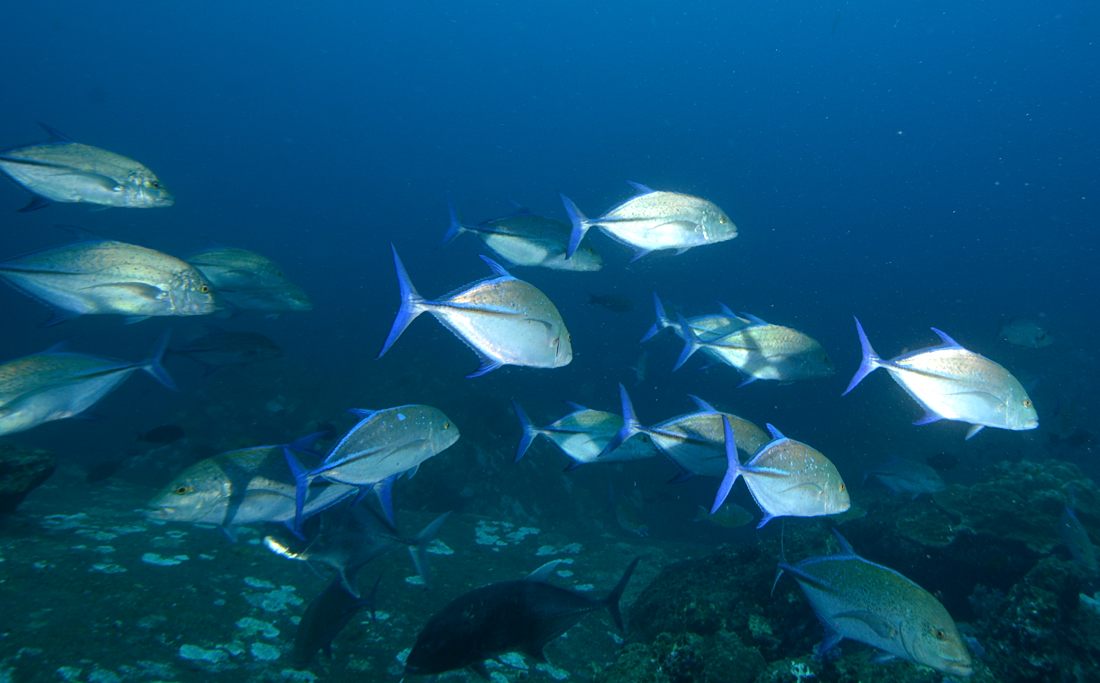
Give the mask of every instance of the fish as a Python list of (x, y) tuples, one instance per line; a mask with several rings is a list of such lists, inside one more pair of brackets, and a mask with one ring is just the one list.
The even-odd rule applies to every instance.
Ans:
[(115, 314), (129, 316), (133, 322), (152, 316), (189, 316), (210, 314), (217, 309), (214, 292), (210, 283), (199, 271), (180, 259), (142, 246), (110, 240), (90, 240), (46, 249), (0, 263), (0, 276), (26, 294), (60, 310), (54, 322), (85, 314)]
[(946, 486), (942, 478), (935, 469), (926, 463), (899, 457), (893, 457), (868, 470), (865, 474), (865, 478), (873, 477), (894, 494), (907, 495), (914, 499), (923, 494), (931, 494), (945, 490)]
[(634, 303), (628, 298), (606, 293), (589, 293), (588, 304), (593, 306), (597, 306), (616, 313), (626, 313), (634, 310)]
[(170, 424), (165, 424), (147, 430), (138, 435), (137, 440), (142, 442), (158, 444), (164, 445), (173, 443), (185, 437), (186, 433), (181, 426)]
[(1059, 531), (1062, 540), (1074, 561), (1091, 576), (1100, 575), (1100, 553), (1090, 537), (1088, 530), (1081, 522), (1072, 508), (1066, 504), (1059, 525)]
[(897, 571), (869, 561), (857, 555), (845, 538), (834, 530), (841, 547), (839, 554), (808, 558), (796, 564), (780, 563), (780, 572), (794, 577), (826, 630), (826, 636), (818, 651), (821, 655), (846, 638), (862, 642), (899, 658), (932, 668), (947, 675), (967, 677), (973, 673), (972, 659), (952, 617), (933, 595)]
[(362, 488), (370, 487), (377, 495), (388, 520), (393, 520), (391, 489), (397, 477), (407, 472), (412, 473), (424, 462), (452, 446), (460, 437), (458, 427), (441, 411), (428, 405), (405, 405), (381, 410), (356, 409), (351, 412), (361, 418), (333, 448), (318, 467), (311, 469), (304, 468), (288, 449), (287, 456), (298, 492), (297, 501), (304, 504), (310, 484), (317, 479)]
[(770, 423), (766, 426), (774, 439), (759, 449), (749, 462), (742, 465), (739, 460), (733, 429), (729, 420), (723, 417), (723, 424), (728, 465), (727, 471), (718, 489), (711, 513), (719, 510), (738, 478), (743, 477), (751, 495), (764, 514), (756, 528), (761, 528), (774, 518), (787, 516), (810, 517), (840, 514), (850, 509), (850, 498), (846, 485), (836, 467), (827, 457), (807, 444), (786, 437)]
[(686, 343), (673, 369), (679, 369), (697, 351), (701, 349), (714, 358), (735, 368), (746, 376), (741, 386), (760, 380), (791, 381), (827, 377), (835, 373), (835, 369), (828, 355), (819, 342), (801, 331), (785, 326), (772, 324), (750, 314), (742, 313), (741, 317), (750, 323), (720, 336), (713, 335), (708, 339), (701, 338), (687, 319), (680, 318), (678, 327)]
[(450, 225), (443, 241), (448, 244), (461, 234), (467, 233), (476, 234), (494, 254), (514, 266), (540, 267), (557, 270), (592, 272), (602, 270), (603, 262), (599, 254), (590, 248), (584, 247), (568, 258), (566, 254), (570, 232), (570, 226), (560, 221), (540, 216), (526, 210), (520, 210), (510, 215), (493, 219), (471, 226), (462, 224), (453, 205), (449, 203)]
[(573, 461), (567, 469), (571, 470), (584, 464), (597, 463), (611, 463), (645, 459), (655, 457), (659, 453), (648, 438), (634, 439), (609, 453), (601, 455), (609, 442), (622, 427), (622, 418), (616, 414), (587, 408), (574, 403), (572, 412), (542, 428), (535, 427), (519, 403), (513, 399), (513, 407), (523, 431), (514, 462), (519, 462), (537, 437), (541, 435), (550, 440)]
[[(356, 598), (361, 597), (355, 581), (359, 571), (370, 562), (393, 549), (403, 545), (408, 548), (418, 575), (426, 586), (429, 580), (426, 546), (436, 539), (439, 530), (451, 512), (441, 514), (412, 538), (400, 535), (375, 513), (356, 500), (349, 500), (322, 512), (314, 518), (320, 520), (317, 532), (307, 537), (303, 548), (297, 551), (278, 537), (269, 535), (264, 538), (265, 546), (275, 554), (289, 559), (324, 565), (334, 569), (346, 590)], [(300, 545), (296, 540), (290, 539), (291, 544)]]
[(701, 505), (697, 507), (697, 511), (692, 521), (708, 525), (729, 529), (742, 528), (754, 519), (753, 513), (736, 503), (728, 502), (722, 506), (719, 510), (712, 514), (708, 509)]
[(258, 311), (272, 314), (313, 310), (313, 306), (310, 298), (302, 288), (288, 279), (279, 265), (265, 256), (242, 248), (217, 247), (194, 254), (184, 259), (201, 272), (212, 284), (221, 302), (234, 309), (245, 311)]
[(457, 597), (429, 619), (418, 635), (405, 664), (405, 675), (428, 675), (469, 667), (483, 678), (489, 678), (484, 661), (508, 652), (518, 651), (537, 661), (545, 661), (544, 648), (589, 613), (602, 608), (608, 609), (619, 630), (624, 630), (619, 605), (620, 599), (640, 558), (635, 557), (606, 599), (596, 599), (582, 593), (553, 585), (547, 581), (557, 567), (558, 561), (547, 563), (524, 579), (492, 583)]
[(598, 218), (587, 218), (572, 200), (563, 194), (561, 198), (572, 225), (572, 229), (567, 253), (570, 257), (576, 252), (588, 230), (596, 226), (616, 240), (635, 249), (635, 261), (653, 251), (673, 249), (680, 253), (694, 247), (731, 240), (739, 236), (737, 227), (724, 211), (710, 201), (690, 195), (665, 191), (656, 191), (640, 184), (630, 183), (639, 194), (615, 206)]
[(26, 212), (42, 208), (50, 202), (94, 204), (107, 207), (140, 208), (168, 207), (174, 204), (174, 197), (149, 168), (134, 160), (110, 151), (73, 141), (52, 127), (40, 123), (50, 137), (46, 142), (0, 151), (0, 169), (35, 196), (21, 211)]
[(290, 444), (265, 445), (233, 450), (204, 459), (188, 467), (170, 481), (149, 503), (145, 516), (154, 520), (216, 525), (225, 528), (233, 526), (275, 522), (291, 523), (321, 512), (358, 493), (357, 487), (340, 484), (326, 484), (310, 488), (299, 511), (296, 484), (288, 467), (285, 451), (308, 449), (318, 434), (306, 436)]
[(673, 481), (681, 481), (691, 476), (722, 477), (728, 468), (722, 424), (725, 419), (736, 425), (737, 433), (741, 435), (737, 444), (749, 457), (769, 441), (768, 434), (751, 422), (734, 414), (720, 411), (699, 397), (689, 397), (696, 405), (696, 411), (671, 418), (649, 427), (642, 426), (637, 418), (630, 398), (625, 388), (620, 384), (620, 399), (623, 413), (622, 426), (597, 458), (601, 460), (613, 454), (619, 449), (627, 446), (636, 435), (647, 435), (654, 446), (676, 464), (681, 472)]
[(185, 357), (197, 363), (210, 372), (226, 367), (247, 365), (281, 357), (284, 351), (275, 341), (263, 334), (249, 331), (232, 331), (209, 326), (206, 332), (179, 345), (168, 349), (167, 354)]
[(1053, 344), (1054, 338), (1037, 322), (1028, 318), (1015, 318), (1002, 325), (999, 338), (1011, 344), (1027, 348), (1043, 348)]
[(1038, 427), (1038, 417), (1032, 401), (1019, 381), (1004, 367), (981, 355), (966, 349), (944, 332), (935, 328), (931, 330), (942, 340), (940, 345), (904, 354), (886, 361), (874, 351), (858, 318), (856, 324), (864, 358), (843, 395), (850, 393), (868, 374), (881, 367), (925, 410), (925, 415), (913, 424), (923, 425), (945, 419), (971, 424), (965, 438), (971, 438), (986, 427), (1014, 430), (1030, 430)]
[(473, 349), (481, 359), (481, 366), (467, 378), (482, 376), (504, 365), (546, 368), (567, 366), (572, 360), (571, 338), (559, 311), (546, 295), (529, 283), (514, 278), (501, 266), (487, 257), (481, 257), (494, 273), (494, 277), (480, 280), (433, 301), (422, 298), (412, 284), (394, 247), (393, 254), (400, 289), (401, 305), (388, 336), (378, 356), (383, 357), (413, 320), (424, 312), (429, 312), (455, 335)]
[(48, 422), (78, 416), (100, 401), (136, 371), (144, 371), (166, 387), (175, 391), (176, 385), (161, 363), (168, 336), (161, 337), (149, 358), (135, 363), (64, 350), (63, 345), (57, 345), (43, 352), (19, 358), (0, 364), (0, 435), (24, 431)]
[(296, 669), (304, 669), (310, 665), (319, 650), (323, 650), (328, 657), (332, 657), (332, 642), (359, 611), (369, 609), (373, 621), (377, 590), (381, 578), (380, 574), (369, 596), (364, 598), (350, 591), (340, 577), (336, 577), (327, 584), (326, 588), (311, 601), (303, 614), (296, 630), (290, 658), (290, 665)]
[[(751, 324), (749, 320), (741, 317), (732, 312), (728, 307), (722, 304), (720, 313), (708, 314), (684, 319), (696, 337), (703, 341), (710, 341), (724, 336)], [(651, 339), (665, 329), (671, 329), (682, 339), (686, 340), (687, 332), (682, 329), (680, 321), (669, 317), (658, 294), (654, 291), (653, 298), (656, 317), (656, 321), (641, 339), (643, 343)], [(706, 346), (702, 349), (706, 353)]]

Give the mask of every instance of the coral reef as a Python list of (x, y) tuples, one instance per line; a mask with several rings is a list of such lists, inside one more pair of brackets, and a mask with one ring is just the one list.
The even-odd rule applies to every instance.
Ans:
[(28, 450), (5, 444), (0, 444), (0, 514), (13, 512), (27, 495), (49, 478), (54, 471), (56, 464), (54, 454), (44, 450)]

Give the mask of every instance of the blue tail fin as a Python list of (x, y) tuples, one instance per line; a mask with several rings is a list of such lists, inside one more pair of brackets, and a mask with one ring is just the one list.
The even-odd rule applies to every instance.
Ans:
[(710, 512), (715, 514), (727, 498), (742, 470), (736, 446), (735, 438), (729, 418), (723, 415), (723, 424), (727, 462), (727, 470), (720, 485)]
[(295, 482), (295, 514), (292, 525), (290, 525), (291, 530), (297, 535), (301, 534), (304, 508), (309, 486), (309, 473), (298, 460), (290, 446), (283, 446), (283, 453)]
[(448, 198), (447, 202), (449, 214), (449, 226), (443, 238), (443, 244), (449, 244), (463, 232), (467, 230), (461, 223), (458, 217), (456, 209), (452, 201)]
[(164, 386), (171, 390), (179, 390), (174, 381), (162, 365), (163, 357), (167, 349), (171, 333), (165, 332), (159, 339), (149, 359), (142, 364), (141, 368)]
[(623, 417), (623, 426), (605, 447), (597, 457), (597, 459), (612, 452), (633, 436), (644, 431), (636, 417), (632, 403), (628, 394), (624, 386), (620, 382), (619, 386)]
[(578, 248), (587, 231), (590, 227), (585, 216), (571, 199), (563, 194), (560, 196), (568, 216), (572, 225), (572, 230), (569, 243), (567, 250), (567, 258), (571, 258)]
[(685, 345), (673, 368), (674, 371), (679, 369), (701, 346), (697, 335), (694, 330), (682, 314), (678, 316), (678, 325), (680, 326), (681, 334), (685, 341)]
[(662, 330), (670, 326), (671, 322), (667, 316), (666, 312), (660, 299), (655, 291), (653, 296), (656, 319), (654, 324), (642, 338), (640, 342), (646, 342), (657, 334)]
[(879, 367), (882, 363), (881, 359), (876, 353), (872, 347), (857, 316), (855, 321), (861, 345), (862, 353), (862, 360), (860, 365), (842, 396), (851, 392), (866, 376)]
[(538, 434), (538, 432), (534, 427), (529, 418), (518, 402), (513, 400), (512, 404), (523, 431), (516, 453), (514, 462), (519, 462), (523, 457)]
[(387, 352), (413, 320), (425, 310), (422, 306), (423, 300), (412, 284), (395, 247), (391, 244), (396, 272), (399, 284), (401, 303), (390, 332), (378, 356), (380, 358)]

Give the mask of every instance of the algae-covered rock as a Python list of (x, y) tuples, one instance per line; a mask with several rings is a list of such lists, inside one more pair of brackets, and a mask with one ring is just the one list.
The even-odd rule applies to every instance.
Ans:
[(640, 681), (656, 683), (752, 683), (767, 665), (763, 657), (755, 648), (746, 645), (735, 633), (720, 631), (707, 636), (692, 633), (660, 634), (648, 645), (634, 643), (625, 648), (613, 664), (595, 678), (600, 683), (622, 683)]
[(0, 514), (13, 513), (28, 493), (43, 483), (53, 472), (56, 466), (55, 458), (52, 453), (42, 450), (27, 450), (0, 443)]

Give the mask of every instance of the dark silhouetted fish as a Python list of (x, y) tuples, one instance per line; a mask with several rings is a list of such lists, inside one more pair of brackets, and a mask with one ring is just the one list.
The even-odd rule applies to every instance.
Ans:
[(630, 299), (612, 294), (589, 293), (588, 305), (599, 306), (610, 311), (618, 313), (626, 313), (634, 310), (634, 304)]
[(171, 424), (165, 424), (153, 428), (142, 433), (137, 437), (138, 441), (149, 443), (165, 445), (173, 443), (185, 437), (186, 435), (185, 431), (177, 425)]
[(294, 668), (303, 669), (311, 663), (318, 650), (322, 650), (331, 658), (331, 646), (334, 639), (347, 625), (355, 614), (364, 608), (369, 608), (373, 620), (375, 599), (380, 575), (367, 598), (360, 598), (349, 592), (340, 577), (334, 578), (327, 586), (308, 606), (302, 617), (295, 635), (291, 657), (291, 664)]
[(594, 599), (582, 593), (552, 585), (546, 581), (557, 566), (557, 561), (544, 565), (523, 580), (498, 582), (471, 591), (455, 599), (430, 619), (420, 633), (406, 661), (405, 674), (434, 674), (467, 667), (488, 679), (483, 660), (516, 650), (538, 661), (545, 661), (543, 649), (551, 641), (563, 634), (587, 614), (601, 608), (608, 608), (619, 630), (624, 630), (619, 605), (620, 598), (639, 559), (632, 561), (615, 587), (605, 599)]
[(244, 331), (228, 331), (211, 326), (206, 333), (168, 350), (169, 354), (186, 357), (206, 368), (209, 373), (225, 367), (246, 365), (280, 357), (283, 351), (272, 339), (260, 333)]

